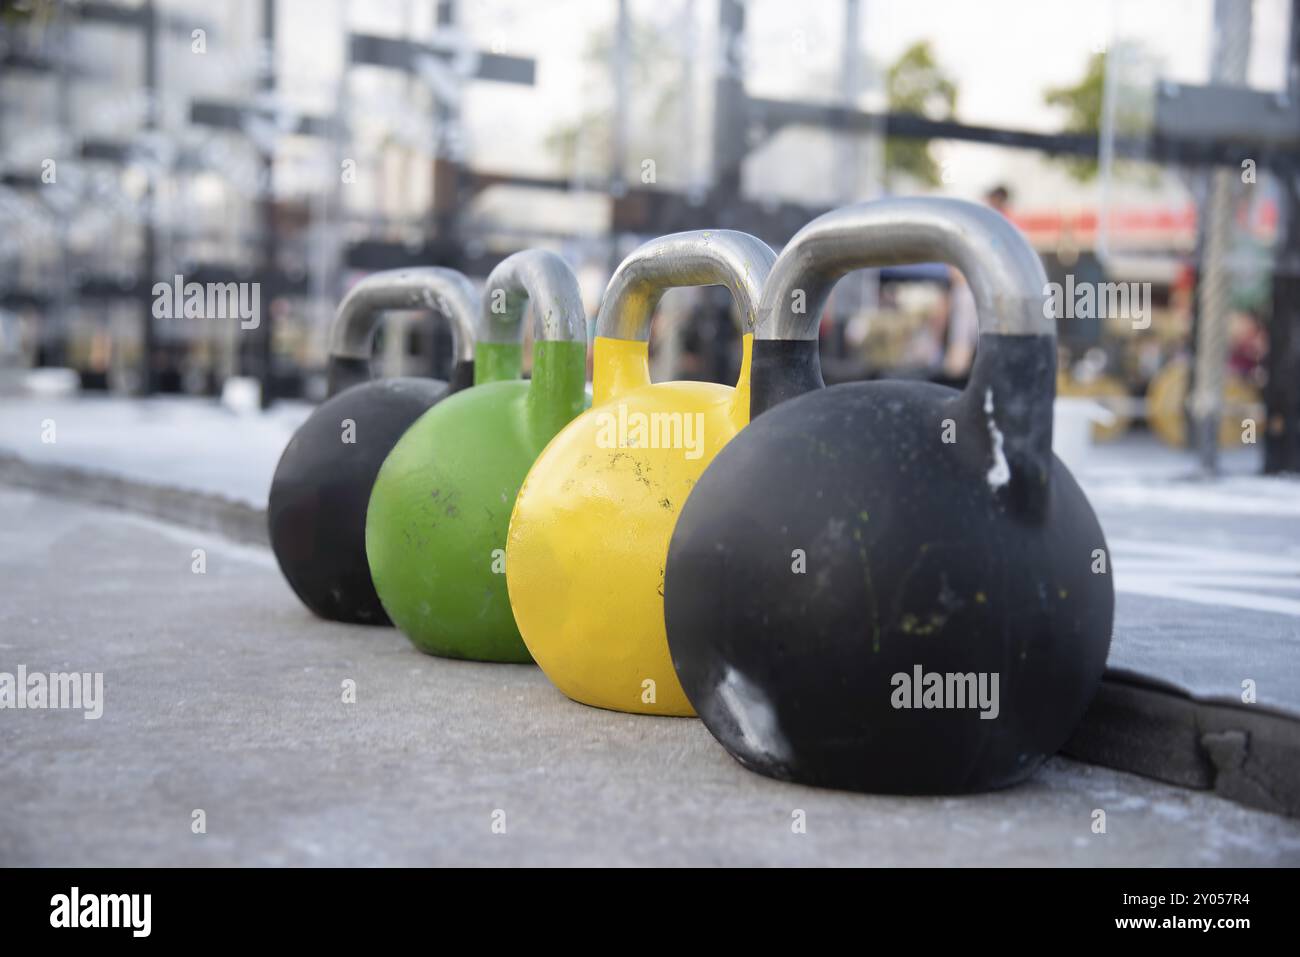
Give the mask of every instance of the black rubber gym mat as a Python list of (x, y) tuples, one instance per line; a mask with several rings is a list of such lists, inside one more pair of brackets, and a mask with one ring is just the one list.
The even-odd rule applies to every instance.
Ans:
[(1242, 476), (1208, 484), (1188, 479), (1155, 485), (1101, 483), (1088, 489), (1106, 531), (1115, 567), (1117, 594), (1114, 633), (1103, 688), (1065, 750), (1074, 757), (1190, 787), (1210, 789), (1241, 803), (1294, 816), (1300, 815), (1300, 481)]

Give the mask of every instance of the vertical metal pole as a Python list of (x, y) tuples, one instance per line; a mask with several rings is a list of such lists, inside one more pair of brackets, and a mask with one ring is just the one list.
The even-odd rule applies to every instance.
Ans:
[[(846, 112), (855, 110), (861, 88), (860, 49), (860, 0), (844, 0), (840, 80), (840, 101)], [(837, 195), (840, 201), (846, 203), (853, 201), (857, 196), (860, 165), (860, 142), (857, 134), (848, 127), (847, 118), (839, 123), (838, 142)]]
[(1123, 53), (1112, 44), (1111, 9), (1108, 3), (1103, 9), (1105, 45), (1102, 54), (1104, 58), (1102, 116), (1098, 147), (1099, 175), (1099, 208), (1095, 250), (1098, 259), (1104, 266), (1110, 259), (1111, 206), (1112, 202), (1111, 188), (1114, 171), (1114, 158), (1115, 128), (1120, 77), (1119, 61)]
[(696, 130), (697, 117), (696, 106), (697, 79), (696, 66), (698, 54), (696, 39), (696, 6), (694, 0), (682, 0), (682, 32), (681, 36), (682, 48), (683, 89), (679, 100), (682, 135), (681, 145), (686, 157), (684, 181), (688, 197), (699, 197), (701, 187), (699, 165), (699, 140)]
[[(631, 24), (627, 0), (618, 0), (610, 64), (613, 98), (610, 121), (609, 166), (608, 192), (613, 203), (623, 197), (627, 192), (626, 173), (628, 129), (629, 75), (631, 53)], [(611, 229), (607, 253), (608, 269), (612, 273), (621, 260), (617, 229)]]
[[(884, 120), (877, 116), (869, 122), (867, 130), (859, 139), (862, 149), (862, 174), (863, 192), (868, 199), (884, 195)], [(890, 27), (891, 0), (882, 3), (868, 4), (862, 15), (863, 22), (867, 24), (867, 38), (871, 38), (876, 31), (886, 35)], [(878, 309), (880, 290), (880, 276), (878, 271), (871, 271), (864, 279), (862, 290), (862, 309), (869, 314), (874, 314)], [(864, 57), (863, 86), (875, 93), (883, 93), (883, 77), (880, 69), (867, 53)]]
[(626, 170), (628, 138), (629, 73), (631, 53), (630, 20), (627, 0), (618, 0), (611, 68), (614, 96), (611, 120), (610, 161), (610, 195), (622, 196), (626, 189)]
[[(462, 195), (465, 185), (465, 170), (461, 124), (461, 103), (449, 104), (439, 100), (436, 109), (439, 147), (435, 165), (436, 230), (441, 248), (453, 252), (450, 260), (445, 255), (441, 264), (463, 269), (462, 257), (466, 245), (462, 236)], [(433, 377), (450, 377), (452, 364), (450, 335), (443, 321), (436, 321), (431, 325), (424, 323), (428, 331), (429, 353), (427, 360), (427, 374)], [(453, 30), (459, 22), (456, 0), (438, 0), (436, 11), (437, 26), (441, 29)], [(393, 335), (402, 335), (398, 326), (392, 326)], [(457, 96), (462, 91), (457, 79)]]
[[(1300, 164), (1294, 156), (1287, 166), (1277, 170), (1283, 203), (1272, 285), (1272, 317), (1269, 326), (1268, 382), (1265, 394), (1266, 418), (1261, 428), (1264, 445), (1264, 472), (1270, 474), (1289, 472), (1300, 473)], [(1300, 102), (1300, 0), (1292, 0), (1288, 50), (1289, 67), (1287, 93), (1293, 107)]]
[[(696, 52), (695, 5), (693, 0), (681, 0), (679, 11), (680, 63), (682, 71), (682, 88), (677, 96), (679, 129), (678, 145), (682, 159), (684, 190), (688, 202), (696, 202), (703, 198), (697, 161), (699, 143), (696, 134)], [(707, 293), (702, 295), (700, 290), (692, 290), (689, 304), (677, 299), (678, 307), (661, 309), (654, 353), (651, 358), (651, 374), (655, 381), (674, 378), (679, 368), (683, 351), (683, 335), (688, 325), (692, 308), (707, 301)]]
[[(454, 149), (457, 126), (460, 121), (458, 105), (445, 103), (438, 99), (434, 108), (437, 125), (437, 153), (434, 166), (434, 209), (433, 224), (435, 233), (444, 249), (460, 249), (462, 245), (459, 240), (460, 218), (460, 193), (463, 183), (463, 164)], [(452, 28), (458, 21), (455, 0), (438, 0), (436, 11), (438, 28)], [(458, 268), (462, 264), (454, 261), (441, 261), (442, 265)]]
[[(861, 46), (861, 5), (859, 0), (844, 0), (840, 80), (840, 102), (846, 113), (856, 111), (862, 87)], [(863, 156), (861, 136), (849, 127), (845, 118), (838, 132), (838, 161), (836, 191), (839, 202), (846, 205), (858, 199)], [(850, 282), (841, 282), (835, 317), (838, 324), (835, 345), (841, 359), (844, 351), (844, 328), (852, 313), (862, 308), (868, 298), (875, 299), (868, 291), (878, 273), (874, 271), (857, 271)]]
[(741, 0), (719, 0), (718, 41), (718, 59), (715, 88), (712, 147), (713, 171), (711, 206), (726, 219), (728, 210), (740, 198), (743, 160), (747, 151), (747, 101), (744, 85), (744, 47), (745, 9)]
[[(154, 395), (157, 385), (155, 370), (156, 332), (152, 306), (152, 288), (157, 265), (157, 242), (154, 225), (156, 188), (154, 171), (151, 165), (142, 203), (144, 216), (142, 257), (138, 285), (138, 300), (140, 304), (142, 326), (140, 368), (138, 394), (145, 396)], [(158, 89), (157, 10), (154, 0), (145, 0), (142, 10), (143, 80), (145, 98), (145, 130), (152, 132), (158, 128)]]
[[(1202, 469), (1208, 473), (1218, 470), (1218, 431), (1222, 415), (1228, 344), (1231, 279), (1230, 259), (1236, 192), (1240, 182), (1238, 169), (1222, 168), (1214, 171), (1206, 211), (1205, 257), (1202, 266), (1202, 310), (1197, 332), (1194, 377), (1191, 406), (1197, 450)], [(1251, 33), (1251, 0), (1215, 0), (1216, 49), (1211, 74), (1212, 83), (1240, 86), (1245, 80)]]
[[(279, 292), (278, 249), (274, 184), (275, 143), (262, 158), (264, 191), (260, 203), (263, 234), (262, 267), (259, 271), (263, 278), (261, 293), (261, 313), (260, 322), (254, 333), (253, 347), (254, 353), (253, 365), (260, 384), (262, 409), (268, 408), (274, 402), (273, 335), (273, 303)], [(262, 0), (262, 40), (266, 58), (259, 85), (269, 101), (276, 88), (276, 0)]]
[(1300, 183), (1295, 182), (1300, 173), (1293, 166), (1281, 179), (1285, 182), (1281, 195), (1284, 206), (1280, 212), (1284, 219), (1277, 249), (1272, 284), (1272, 320), (1269, 326), (1268, 384), (1265, 393), (1265, 422), (1259, 425), (1264, 445), (1263, 471), (1267, 474), (1300, 473)]
[(334, 110), (328, 143), (324, 147), (331, 158), (331, 168), (327, 173), (333, 180), (323, 186), (314, 203), (315, 264), (311, 277), (311, 294), (316, 307), (313, 323), (319, 328), (326, 329), (333, 315), (335, 304), (342, 299), (342, 232), (340, 222), (343, 212), (343, 163), (346, 158), (344, 146), (348, 117), (347, 102), (351, 52), (348, 11), (349, 0), (334, 0), (337, 13), (337, 33), (343, 44), (341, 71), (338, 78)]
[[(54, 278), (54, 292), (51, 312), (43, 317), (44, 328), (41, 335), (45, 364), (52, 366), (66, 366), (72, 298), (71, 277), (73, 265), (70, 247), (70, 213), (61, 209), (56, 215), (57, 257), (57, 274)], [(68, 53), (72, 48), (72, 29), (68, 10), (60, 9), (55, 27), (60, 36), (59, 48), (62, 52), (57, 63), (56, 98), (57, 126), (60, 133), (58, 150), (61, 159), (71, 158), (73, 138), (72, 92)]]
[[(736, 225), (742, 190), (742, 163), (748, 151), (749, 105), (744, 85), (745, 59), (745, 9), (743, 0), (719, 0), (711, 150), (712, 174), (707, 203), (710, 218), (721, 228)], [(705, 361), (711, 361), (706, 349), (725, 341), (733, 327), (729, 313), (713, 314), (714, 321), (725, 326), (706, 347)]]

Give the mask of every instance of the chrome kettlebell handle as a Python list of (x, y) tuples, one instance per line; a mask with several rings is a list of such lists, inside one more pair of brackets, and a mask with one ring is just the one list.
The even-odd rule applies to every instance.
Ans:
[(534, 341), (586, 341), (585, 310), (578, 281), (572, 270), (561, 257), (547, 250), (529, 249), (511, 255), (496, 266), (487, 278), (479, 314), (477, 340), (484, 343), (516, 343), (522, 338), (522, 319), (529, 300), (533, 303), (535, 320)]
[(474, 353), (474, 329), (479, 297), (470, 281), (458, 271), (442, 267), (420, 267), (377, 272), (362, 279), (350, 289), (340, 304), (330, 330), (329, 369), (329, 395), (368, 380), (373, 338), (381, 313), (386, 310), (428, 310), (445, 318), (450, 325), (454, 364), (452, 391), (471, 384)]
[(1038, 257), (1019, 230), (997, 211), (968, 201), (944, 198), (917, 197), (885, 199), (842, 207), (814, 219), (792, 238), (774, 264), (763, 294), (755, 338), (765, 340), (816, 340), (824, 304), (834, 284), (850, 271), (861, 268), (940, 261), (960, 269), (974, 295), (981, 334), (1055, 336), (1055, 322), (1044, 309), (1047, 276)]
[(699, 230), (671, 234), (648, 241), (632, 252), (617, 268), (603, 295), (596, 324), (596, 337), (648, 342), (652, 316), (659, 301), (669, 288), (720, 285), (728, 287), (741, 313), (746, 333), (753, 331), (758, 314), (764, 282), (777, 256), (760, 240), (746, 233), (730, 230)]
[(1056, 362), (1056, 321), (1047, 307), (1047, 278), (1040, 260), (1019, 230), (997, 211), (966, 201), (942, 198), (894, 198), (843, 207), (816, 218), (794, 236), (779, 256), (764, 290), (755, 338), (751, 382), (751, 420), (783, 401), (823, 386), (818, 355), (818, 327), (827, 298), (836, 281), (855, 268), (941, 261), (962, 271), (976, 302), (980, 340), (967, 389), (951, 401), (979, 425), (974, 431), (993, 459), (988, 481), (995, 492), (1007, 488), (1019, 508), (1042, 510), (1053, 466), (1052, 423)]

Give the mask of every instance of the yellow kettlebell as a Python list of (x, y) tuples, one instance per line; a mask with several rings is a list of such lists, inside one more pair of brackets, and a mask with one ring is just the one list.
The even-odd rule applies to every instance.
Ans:
[[(688, 716), (694, 713), (676, 677), (667, 644), (663, 608), (663, 579), (668, 544), (681, 508), (693, 485), (717, 452), (748, 422), (752, 336), (763, 284), (775, 258), (769, 247), (749, 234), (727, 230), (686, 232), (660, 237), (639, 247), (616, 270), (603, 297), (596, 325), (593, 361), (593, 405), (553, 437), (524, 480), (510, 520), (506, 552), (507, 591), (523, 639), (537, 663), (564, 694), (581, 703), (619, 711)], [(744, 320), (742, 367), (736, 387), (700, 382), (650, 382), (648, 359), (650, 321), (660, 298), (669, 287), (725, 285), (731, 292)]]

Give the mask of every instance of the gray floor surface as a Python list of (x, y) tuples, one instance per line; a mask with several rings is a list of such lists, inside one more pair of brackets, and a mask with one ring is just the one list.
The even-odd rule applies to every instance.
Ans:
[[(888, 798), (818, 790), (766, 780), (736, 766), (697, 721), (624, 715), (587, 708), (565, 700), (534, 667), (451, 662), (423, 656), (392, 630), (333, 625), (313, 619), (289, 592), (264, 549), (114, 511), (0, 486), (0, 670), (104, 672), (104, 713), (97, 721), (70, 710), (0, 710), (0, 865), (340, 864), (345, 865), (449, 864), (1248, 865), (1300, 865), (1300, 821), (1248, 809), (1220, 798), (1058, 758), (1027, 784), (1004, 792), (962, 799)], [(205, 549), (206, 572), (193, 573), (193, 549)], [(196, 809), (205, 812), (206, 833), (191, 832)], [(344, 681), (355, 681), (356, 703), (343, 703)], [(1105, 811), (1106, 833), (1093, 833), (1097, 810)], [(807, 832), (794, 833), (801, 811)]]

